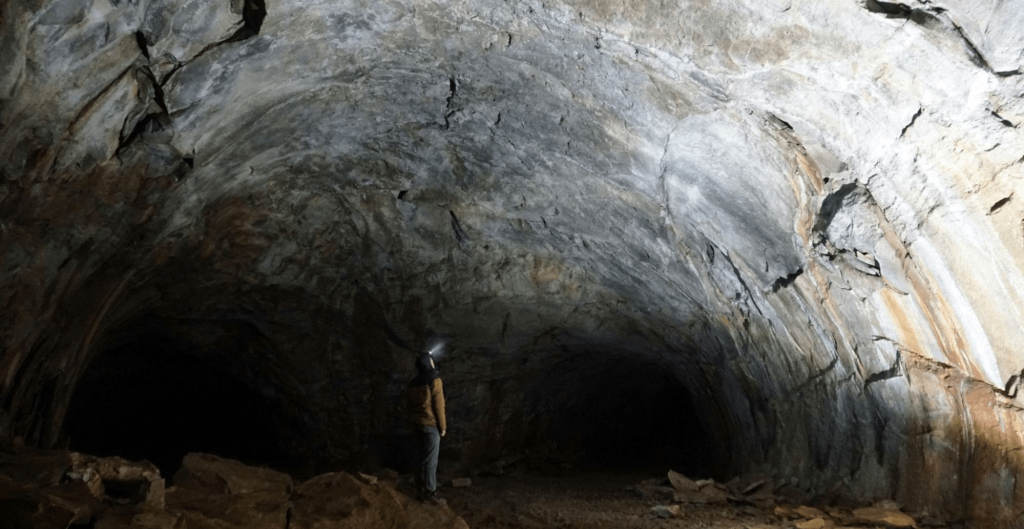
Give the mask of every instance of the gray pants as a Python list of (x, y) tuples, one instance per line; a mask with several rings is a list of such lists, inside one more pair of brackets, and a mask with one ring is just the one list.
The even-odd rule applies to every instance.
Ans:
[(436, 425), (422, 428), (420, 436), (421, 470), (420, 484), (427, 493), (431, 493), (435, 491), (437, 487), (436, 480), (436, 473), (438, 461), (440, 439), (440, 435)]

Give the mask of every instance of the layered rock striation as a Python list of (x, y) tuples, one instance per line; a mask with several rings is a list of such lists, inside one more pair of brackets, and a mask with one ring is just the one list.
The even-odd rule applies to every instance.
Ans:
[(888, 498), (956, 520), (1008, 524), (1024, 507), (1017, 477), (1024, 464), (1016, 384), (1024, 366), (1022, 214), (1024, 10), (1020, 2), (789, 0), (657, 3), (604, 0), (547, 2), (14, 0), (0, 9), (0, 433), (43, 445), (57, 444), (78, 390), (132, 377), (99, 367), (105, 354), (182, 354), (246, 387), (268, 412), (280, 452), (313, 464), (392, 452), (413, 352), (437, 338), (450, 344), (442, 363), (453, 419), (445, 457), (466, 461), (493, 459), (551, 437), (596, 392), (588, 381), (612, 381), (600, 394), (623, 392), (622, 405), (601, 404), (611, 425), (641, 413), (660, 397), (643, 389), (654, 376), (677, 401), (692, 401), (715, 475), (762, 471), (801, 482), (808, 492), (866, 499)]

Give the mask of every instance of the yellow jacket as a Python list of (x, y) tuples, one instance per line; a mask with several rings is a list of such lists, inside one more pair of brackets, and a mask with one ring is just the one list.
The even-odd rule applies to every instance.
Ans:
[(440, 431), (446, 431), (445, 402), (441, 378), (436, 378), (428, 385), (415, 385), (408, 388), (408, 401), (410, 421), (416, 426), (437, 426)]

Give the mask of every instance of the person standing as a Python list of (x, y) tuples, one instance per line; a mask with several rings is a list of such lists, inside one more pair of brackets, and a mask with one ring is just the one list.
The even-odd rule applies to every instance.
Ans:
[(446, 431), (445, 402), (442, 382), (433, 359), (429, 353), (424, 352), (418, 355), (416, 362), (417, 375), (409, 384), (408, 391), (410, 422), (420, 438), (421, 472), (418, 480), (418, 498), (423, 501), (437, 505), (444, 505), (446, 501), (437, 495), (436, 474), (441, 436), (445, 437)]

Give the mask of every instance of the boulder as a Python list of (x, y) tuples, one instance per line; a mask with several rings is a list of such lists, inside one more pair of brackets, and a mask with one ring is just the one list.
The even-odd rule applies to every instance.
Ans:
[(9, 528), (50, 529), (64, 529), (70, 525), (89, 522), (95, 512), (103, 508), (81, 484), (77, 484), (73, 493), (66, 488), (60, 492), (48, 489), (44, 490), (32, 487), (23, 487), (0, 481), (0, 527)]
[(170, 513), (161, 509), (143, 508), (121, 509), (108, 511), (95, 525), (95, 529), (182, 529), (182, 515), (178, 513)]
[(208, 454), (194, 453), (184, 457), (181, 469), (174, 475), (174, 485), (167, 490), (167, 511), (182, 516), (189, 528), (202, 527), (221, 528), (284, 529), (287, 525), (288, 511), (292, 505), (293, 480), (289, 475), (266, 468), (246, 465), (240, 462)]
[(144, 503), (157, 508), (162, 507), (164, 502), (165, 484), (157, 467), (147, 461), (135, 462), (118, 457), (99, 458), (77, 453), (70, 453), (71, 467), (67, 473), (68, 478), (82, 481), (97, 498), (121, 505), (133, 505)]
[(134, 462), (117, 457), (101, 458), (70, 452), (50, 450), (23, 449), (14, 454), (0, 454), (0, 527), (65, 528), (72, 524), (87, 524), (100, 516), (112, 506), (129, 506), (144, 505), (159, 509), (164, 505), (164, 484), (157, 468), (148, 462)]
[(703, 486), (700, 490), (690, 493), (683, 493), (675, 492), (674, 497), (675, 501), (683, 503), (705, 504), (722, 503), (728, 501), (729, 497), (728, 493), (718, 485)]
[(315, 477), (297, 487), (295, 495), (290, 529), (311, 529), (323, 527), (329, 527), (333, 529), (392, 527), (409, 527), (409, 519), (401, 503), (397, 498), (394, 490), (387, 487), (377, 487), (363, 483), (347, 473), (337, 472)]
[(721, 503), (729, 500), (729, 495), (724, 486), (711, 480), (704, 480), (694, 481), (674, 471), (669, 471), (668, 477), (674, 491), (673, 500), (682, 503), (693, 503), (698, 504)]
[(795, 525), (796, 529), (821, 529), (826, 527), (826, 522), (822, 517), (818, 517), (808, 520), (804, 520), (796, 523)]
[(683, 475), (672, 470), (668, 470), (668, 477), (671, 484), (675, 490), (681, 493), (687, 493), (696, 492), (700, 487), (692, 480)]
[(167, 512), (182, 517), (190, 529), (207, 527), (221, 529), (284, 529), (287, 525), (288, 511), (291, 506), (290, 493), (283, 491), (262, 491), (231, 493), (213, 493), (200, 489), (191, 489), (186, 486), (173, 486), (167, 490)]
[(369, 485), (344, 472), (323, 474), (303, 483), (296, 488), (289, 529), (338, 529), (413, 528), (468, 529), (467, 524), (447, 507), (430, 506), (412, 499), (384, 484)]
[(190, 453), (183, 458), (182, 466), (175, 474), (173, 478), (174, 485), (194, 490), (200, 490), (215, 493), (224, 493), (235, 494), (251, 492), (279, 492), (290, 494), (293, 489), (293, 479), (287, 474), (262, 467), (249, 466), (237, 461), (203, 453)]

